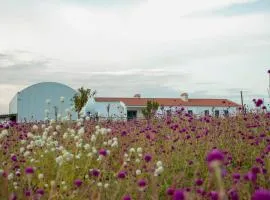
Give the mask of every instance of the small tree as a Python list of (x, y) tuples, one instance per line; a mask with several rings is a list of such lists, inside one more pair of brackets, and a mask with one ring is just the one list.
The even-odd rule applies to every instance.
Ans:
[(151, 119), (155, 114), (159, 107), (159, 104), (155, 101), (149, 101), (148, 99), (147, 103), (146, 108), (142, 109), (142, 112), (145, 118), (147, 119), (148, 123), (149, 123)]
[(89, 98), (93, 97), (96, 93), (95, 89), (92, 93), (91, 89), (85, 89), (84, 87), (80, 87), (82, 88), (79, 88), (77, 93), (73, 96), (73, 102), (75, 110), (78, 114), (78, 118), (80, 117), (80, 113), (82, 109), (85, 105), (87, 102)]

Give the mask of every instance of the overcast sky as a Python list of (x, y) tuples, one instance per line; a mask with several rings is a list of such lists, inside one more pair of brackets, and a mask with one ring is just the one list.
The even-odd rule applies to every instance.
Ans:
[(267, 72), (270, 67), (270, 0), (98, 0), (0, 0), (0, 113), (7, 113), (9, 102), (16, 92), (32, 84), (44, 81), (54, 81), (66, 84), (75, 89), (82, 86), (97, 90), (99, 96), (120, 96), (131, 97), (136, 93), (141, 93), (143, 97), (179, 97), (181, 92), (188, 92), (191, 98), (228, 98), (240, 103), (240, 90), (244, 91), (245, 103), (249, 103), (252, 98), (267, 98), (268, 77)]

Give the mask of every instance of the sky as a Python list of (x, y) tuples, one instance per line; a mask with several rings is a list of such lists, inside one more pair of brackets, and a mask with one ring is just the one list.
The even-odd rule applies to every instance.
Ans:
[(144, 97), (180, 97), (180, 93), (187, 92), (190, 98), (227, 98), (240, 103), (240, 90), (244, 95), (244, 103), (249, 104), (253, 98), (263, 98), (267, 101), (268, 78), (267, 71), (270, 67), (270, 0), (264, 0), (128, 0), (0, 0), (0, 113), (8, 113), (8, 103), (17, 92), (30, 85), (45, 81), (50, 81), (64, 83), (75, 89), (83, 86), (97, 91), (97, 96), (114, 96), (131, 97), (138, 92)]

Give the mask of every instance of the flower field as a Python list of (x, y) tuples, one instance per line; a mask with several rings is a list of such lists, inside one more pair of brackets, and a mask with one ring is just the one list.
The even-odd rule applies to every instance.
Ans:
[(177, 200), (188, 199), (192, 200), (199, 199), (230, 199), (234, 200), (241, 199), (270, 199), (270, 113), (240, 115), (224, 118), (218, 118), (206, 117), (196, 118), (180, 111), (178, 114), (169, 118), (154, 119), (149, 123), (143, 120), (139, 121), (117, 122), (98, 122), (86, 121), (57, 123), (53, 121), (47, 124), (18, 124), (14, 123), (7, 126), (0, 126), (0, 199), (62, 199), (66, 200), (73, 199), (127, 200), (131, 199), (140, 200), (172, 199)]

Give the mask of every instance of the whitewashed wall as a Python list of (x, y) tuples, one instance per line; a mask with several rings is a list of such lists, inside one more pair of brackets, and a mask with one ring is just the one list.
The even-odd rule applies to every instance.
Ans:
[(83, 109), (84, 114), (86, 117), (87, 113), (88, 112), (89, 112), (93, 115), (96, 113), (98, 113), (99, 118), (103, 119), (107, 119), (108, 117), (108, 115), (107, 106), (110, 105), (109, 116), (110, 119), (117, 120), (121, 119), (126, 120), (127, 116), (127, 109), (124, 103), (122, 102), (94, 102), (96, 101), (92, 98), (90, 99), (89, 99), (86, 105)]

